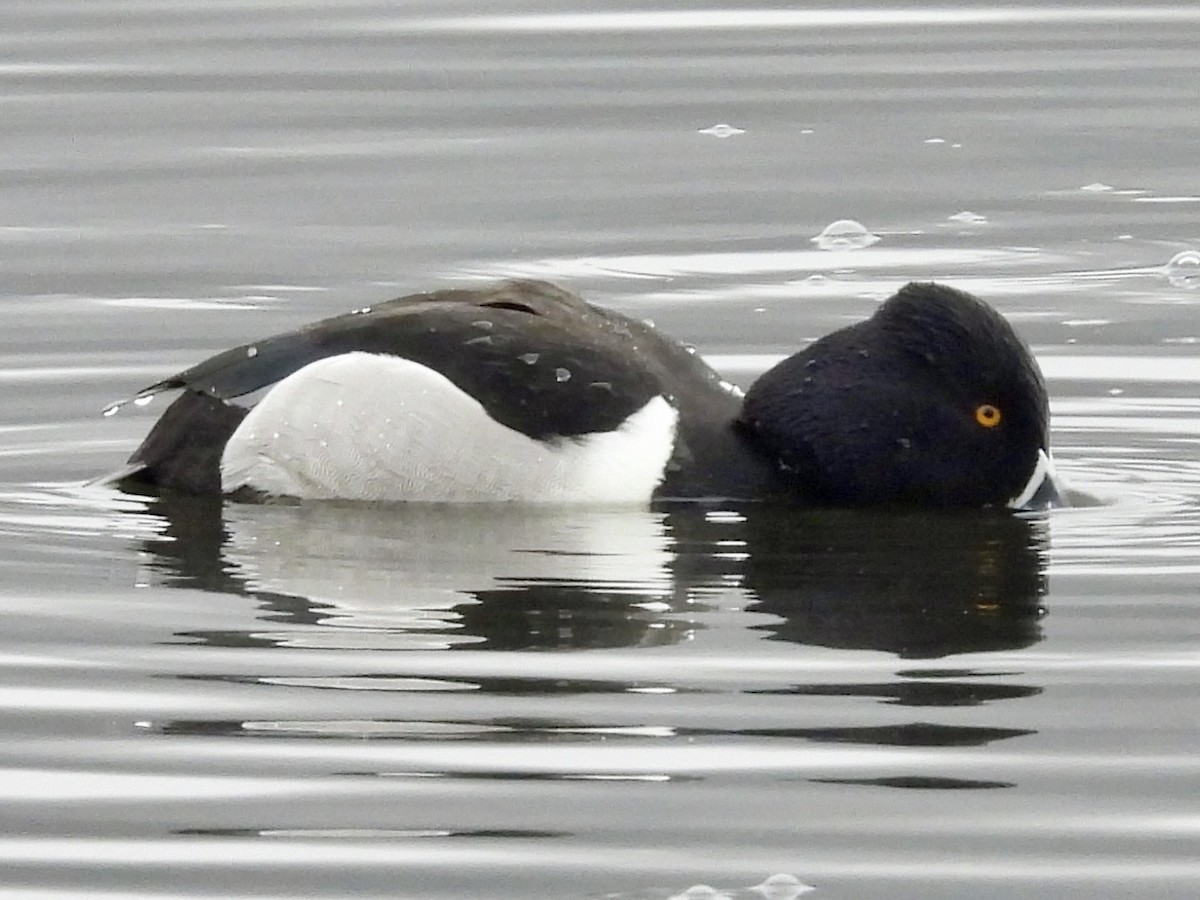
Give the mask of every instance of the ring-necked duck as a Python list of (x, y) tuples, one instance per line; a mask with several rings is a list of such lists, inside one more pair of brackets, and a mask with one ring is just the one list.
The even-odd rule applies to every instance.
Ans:
[[(997, 311), (965, 292), (934, 283), (908, 284), (866, 319), (828, 335), (770, 369), (743, 396), (686, 347), (647, 325), (540, 281), (512, 281), (485, 288), (447, 290), (404, 297), (226, 351), (138, 393), (137, 398), (182, 389), (116, 478), (197, 493), (384, 501), (478, 502), (645, 503), (654, 498), (739, 498), (841, 506), (898, 505), (941, 507), (1021, 506), (1046, 500), (1054, 491), (1048, 441), (1048, 401), (1043, 379), (1027, 348)], [(232, 401), (261, 393), (250, 409)]]

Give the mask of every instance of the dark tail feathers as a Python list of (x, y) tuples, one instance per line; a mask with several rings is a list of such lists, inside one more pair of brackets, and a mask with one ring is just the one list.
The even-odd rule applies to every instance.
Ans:
[(206, 394), (185, 389), (161, 416), (143, 442), (131, 456), (126, 466), (105, 480), (163, 487), (194, 494), (220, 494), (222, 490), (220, 468), (221, 459), (226, 443), (246, 416), (247, 410)]

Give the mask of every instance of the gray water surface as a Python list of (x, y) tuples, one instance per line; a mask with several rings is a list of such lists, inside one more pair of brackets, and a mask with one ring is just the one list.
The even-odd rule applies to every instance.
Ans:
[[(842, 10), (533, 7), (510, 3), (8, 1), (0, 12), (0, 897), (625, 897), (847, 897), (1194, 897), (1200, 894), (1200, 615), (1200, 255), (1200, 66), (1194, 5), (855, 6)], [(777, 511), (723, 504), (634, 510), (376, 509), (329, 504), (269, 508), (121, 494), (84, 483), (124, 461), (163, 404), (101, 416), (104, 407), (216, 350), (406, 292), (513, 275), (550, 278), (597, 301), (655, 321), (744, 385), (778, 356), (869, 312), (907, 279), (941, 279), (993, 301), (1031, 343), (1051, 384), (1055, 456), (1069, 482), (1100, 502), (1026, 517)], [(811, 240), (839, 219), (859, 220), (877, 242), (827, 250)]]

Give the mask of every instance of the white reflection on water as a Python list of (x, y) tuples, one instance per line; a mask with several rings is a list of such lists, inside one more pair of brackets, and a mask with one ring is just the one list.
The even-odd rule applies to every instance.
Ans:
[(1039, 355), (1037, 360), (1046, 378), (1059, 380), (1122, 382), (1152, 382), (1189, 384), (1200, 382), (1200, 357), (1176, 357), (1141, 355)]
[[(607, 595), (669, 596), (673, 585), (668, 568), (672, 556), (661, 515), (636, 509), (607, 511), (539, 510), (506, 507), (394, 509), (317, 503), (306, 507), (228, 507), (229, 540), (222, 554), (250, 589), (304, 597), (321, 607), (324, 629), (282, 636), (284, 646), (398, 646), (447, 647), (476, 639), (443, 633), (454, 628), (464, 606), (476, 604), (475, 595), (529, 581), (603, 586)], [(356, 637), (343, 629), (359, 630)]]
[[(1038, 353), (1037, 361), (1045, 377), (1052, 380), (1087, 382), (1190, 384), (1200, 382), (1200, 357), (1133, 355), (1115, 355)], [(705, 359), (719, 371), (761, 372), (783, 360), (785, 354), (738, 353), (705, 355)], [(1164, 401), (1147, 399), (1145, 403), (1153, 408), (1168, 402), (1173, 412), (1192, 413), (1198, 406), (1185, 399)], [(1124, 398), (1123, 408), (1134, 410), (1142, 403), (1132, 398)], [(1093, 402), (1108, 403), (1106, 399), (1096, 398)]]
[(473, 17), (379, 21), (366, 24), (364, 31), (390, 30), (420, 32), (589, 32), (610, 31), (631, 32), (696, 30), (829, 28), (836, 27), (922, 26), (1094, 22), (1188, 22), (1200, 20), (1200, 10), (1176, 7), (1109, 7), (1066, 9), (1009, 6), (996, 8), (820, 9), (799, 10), (771, 9), (619, 12)]
[[(342, 794), (346, 786), (323, 785), (310, 780), (282, 778), (244, 778), (225, 776), (207, 777), (195, 774), (165, 775), (148, 772), (112, 772), (0, 768), (0, 798), (7, 802), (93, 802), (103, 800), (139, 800), (172, 798), (201, 800), (213, 798), (240, 799), (269, 796), (288, 796), (307, 793)], [(0, 859), (4, 858), (7, 847), (0, 841)]]
[[(928, 247), (924, 248), (890, 248), (878, 246), (865, 249), (795, 250), (768, 252), (724, 252), (669, 255), (653, 254), (605, 257), (553, 258), (515, 262), (496, 260), (477, 265), (469, 277), (493, 279), (499, 277), (577, 278), (599, 275), (664, 278), (682, 275), (717, 275), (794, 272), (803, 274), (846, 270), (873, 271), (899, 269), (925, 272), (953, 266), (1028, 265), (1033, 259), (1042, 264), (1053, 258), (1044, 251), (1028, 249)], [(890, 284), (875, 281), (876, 291), (890, 290)], [(789, 289), (794, 292), (794, 285), (784, 285)]]

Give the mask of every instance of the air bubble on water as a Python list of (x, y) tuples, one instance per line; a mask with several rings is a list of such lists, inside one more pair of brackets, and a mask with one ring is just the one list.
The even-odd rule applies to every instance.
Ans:
[(1124, 389), (1118, 388), (1112, 388), (1107, 392), (1111, 396), (1119, 396), (1124, 393)]
[(519, 356), (519, 359), (523, 362), (529, 365), (533, 365), (537, 363), (540, 357), (540, 354), (533, 352), (529, 352)]
[(1079, 190), (1085, 192), (1093, 192), (1098, 193), (1105, 192), (1109, 192), (1114, 190), (1113, 186), (1100, 182), (1094, 182), (1080, 187)]
[(150, 394), (148, 395), (138, 396), (132, 401), (135, 406), (140, 407), (144, 407), (150, 404), (153, 400), (155, 395)]
[(476, 344), (491, 345), (493, 342), (490, 335), (482, 335), (469, 339), (464, 342), (464, 346), (474, 345)]
[(730, 895), (705, 884), (697, 884), (688, 888), (682, 893), (673, 896), (668, 900), (728, 900)]
[(839, 251), (864, 249), (880, 241), (879, 236), (871, 232), (860, 222), (848, 219), (842, 219), (829, 224), (820, 234), (811, 239), (820, 250)]
[(110, 405), (102, 410), (102, 416), (107, 417), (112, 417), (125, 405), (127, 401), (120, 401)]
[(804, 894), (816, 890), (813, 886), (805, 884), (793, 875), (785, 873), (780, 873), (769, 877), (758, 885), (752, 886), (752, 890), (762, 895), (767, 900), (791, 900)]
[(925, 144), (945, 144), (946, 140), (943, 138), (929, 138), (924, 141)]
[(492, 330), (494, 327), (494, 323), (488, 320), (477, 320), (472, 322), (472, 326), (484, 330)]
[(1178, 288), (1195, 289), (1200, 288), (1200, 252), (1193, 250), (1186, 250), (1175, 255), (1166, 265), (1164, 269), (1164, 274), (1171, 285)]
[(251, 346), (246, 349), (246, 354), (248, 358), (253, 358), (257, 356), (259, 352), (257, 346)]
[(560, 383), (568, 381), (571, 377), (571, 372), (565, 368), (560, 367), (555, 370), (556, 381)]
[(949, 221), (972, 225), (985, 224), (987, 220), (986, 216), (980, 215), (968, 210), (965, 210), (948, 217)]
[(745, 130), (736, 127), (726, 123), (720, 123), (698, 131), (698, 133), (721, 138), (726, 138), (746, 134)]

